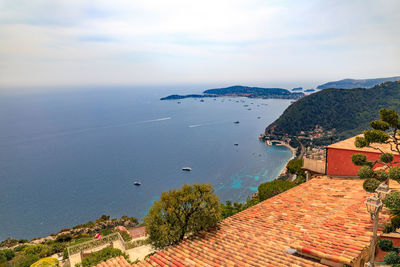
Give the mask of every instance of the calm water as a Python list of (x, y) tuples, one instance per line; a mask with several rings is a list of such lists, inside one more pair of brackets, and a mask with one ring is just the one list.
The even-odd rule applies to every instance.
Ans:
[[(42, 93), (0, 97), (0, 241), (10, 236), (29, 239), (36, 236), (43, 236), (61, 229), (96, 219), (103, 213), (117, 218), (126, 215), (142, 218), (152, 203), (163, 191), (198, 182), (212, 184), (221, 200), (243, 201), (263, 182), (275, 179), (292, 153), (285, 147), (267, 147), (256, 139), (266, 126), (278, 117), (289, 104), (289, 100), (264, 100), (236, 98), (205, 99), (205, 103), (194, 99), (181, 100), (181, 105), (174, 101), (158, 101), (159, 97), (166, 95), (170, 92), (154, 89), (150, 91), (122, 89), (106, 90), (102, 89), (94, 91), (77, 91), (66, 93)], [(192, 166), (193, 172), (182, 172), (181, 167)], [(132, 184), (139, 179), (143, 184), (138, 188)], [(241, 124), (233, 124), (238, 120)]]

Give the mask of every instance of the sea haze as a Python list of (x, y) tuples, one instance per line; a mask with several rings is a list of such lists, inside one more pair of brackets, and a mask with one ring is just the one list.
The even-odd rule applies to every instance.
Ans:
[[(289, 104), (290, 100), (269, 100), (237, 98), (198, 99), (187, 99), (176, 101), (160, 101), (159, 98), (169, 93), (161, 89), (143, 90), (131, 90), (119, 89), (28, 94), (1, 96), (0, 102), (0, 241), (8, 237), (29, 239), (38, 236), (44, 236), (64, 228), (94, 220), (103, 214), (119, 217), (126, 215), (142, 218), (161, 192), (180, 187), (184, 184), (211, 183), (221, 200), (243, 201), (256, 190), (260, 183), (275, 179), (291, 155), (287, 148), (278, 146), (268, 147), (258, 140), (258, 135), (264, 131), (265, 127), (277, 118)], [(192, 168), (192, 172), (185, 172), (180, 169), (187, 166)], [(134, 186), (133, 181), (142, 181), (142, 186)]]

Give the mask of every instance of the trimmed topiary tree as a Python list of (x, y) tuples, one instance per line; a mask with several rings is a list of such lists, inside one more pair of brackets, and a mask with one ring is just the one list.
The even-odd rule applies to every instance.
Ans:
[(392, 251), (390, 251), (384, 258), (384, 262), (387, 264), (399, 264), (400, 262), (400, 255), (399, 257), (398, 252)]
[[(400, 167), (394, 166), (394, 164), (400, 163), (400, 162), (394, 162), (394, 153), (398, 155), (400, 154), (400, 137), (398, 132), (400, 127), (400, 119), (398, 114), (396, 111), (389, 109), (381, 109), (379, 113), (380, 116), (380, 120), (371, 121), (370, 125), (373, 129), (364, 131), (362, 136), (356, 137), (355, 146), (361, 148), (366, 147), (374, 149), (381, 153), (379, 160), (371, 161), (367, 160), (366, 154), (357, 153), (352, 156), (353, 163), (358, 166), (362, 166), (359, 170), (357, 174), (359, 178), (370, 180), (370, 181), (364, 183), (364, 189), (369, 192), (374, 192), (378, 185), (377, 181), (382, 182), (386, 182), (390, 179), (400, 182)], [(373, 170), (376, 164), (383, 166), (389, 169), (388, 173), (381, 171), (377, 171)], [(385, 151), (375, 144), (388, 144), (392, 153)]]

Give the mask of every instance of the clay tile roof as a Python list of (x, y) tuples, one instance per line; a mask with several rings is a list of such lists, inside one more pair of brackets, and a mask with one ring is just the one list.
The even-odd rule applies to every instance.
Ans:
[(131, 266), (126, 260), (124, 257), (120, 256), (120, 257), (113, 258), (99, 264), (95, 266), (97, 267), (131, 267)]
[[(356, 261), (363, 250), (368, 249), (372, 232), (372, 223), (364, 203), (369, 194), (364, 191), (362, 186), (363, 180), (337, 179), (320, 178), (311, 180), (235, 215), (220, 222), (215, 229), (210, 229), (185, 240), (178, 244), (167, 248), (141, 262), (136, 266), (275, 266), (320, 266), (327, 261), (348, 264)], [(289, 248), (297, 249), (298, 254), (290, 255), (284, 252)], [(384, 211), (381, 215), (381, 223), (389, 218)], [(310, 259), (317, 258), (317, 262)]]
[[(359, 135), (355, 136), (327, 146), (327, 148), (332, 148), (357, 151), (363, 152), (367, 152), (380, 153), (380, 151), (375, 149), (366, 147), (362, 148), (359, 148), (354, 145), (356, 137), (358, 136), (362, 136), (363, 135)], [(389, 144), (382, 144), (374, 143), (373, 146), (374, 147), (380, 148), (383, 152), (387, 153), (398, 154), (397, 151), (392, 151)]]

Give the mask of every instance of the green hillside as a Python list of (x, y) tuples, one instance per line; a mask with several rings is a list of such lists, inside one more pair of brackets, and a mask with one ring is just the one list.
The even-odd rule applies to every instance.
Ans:
[(303, 98), (290, 105), (277, 120), (267, 127), (266, 134), (281, 135), (286, 133), (293, 136), (299, 135), (301, 131), (309, 131), (315, 128), (316, 125), (322, 126), (326, 130), (337, 129), (333, 132), (335, 138), (343, 139), (359, 133), (363, 130), (368, 128), (370, 121), (378, 118), (378, 113), (381, 108), (390, 108), (400, 112), (400, 82), (387, 82), (368, 89), (360, 88), (347, 90), (335, 89), (326, 89), (310, 95)]
[(378, 78), (370, 79), (345, 79), (337, 81), (329, 82), (318, 86), (317, 89), (326, 89), (333, 88), (342, 89), (363, 88), (370, 88), (381, 83), (388, 82), (398, 81), (400, 80), (400, 76), (395, 76), (397, 77)]

